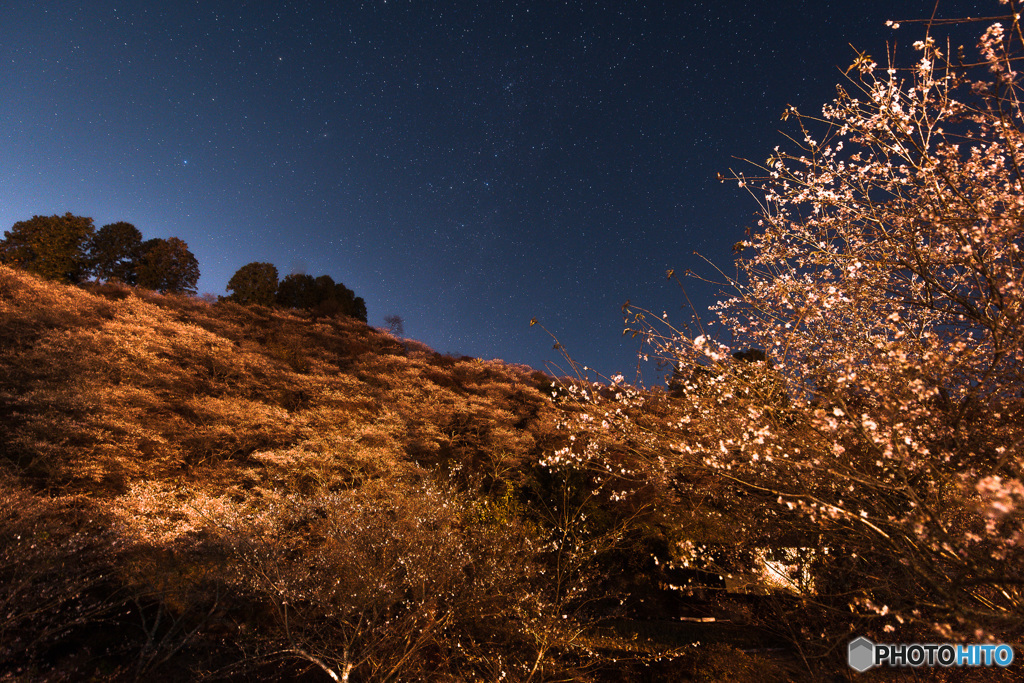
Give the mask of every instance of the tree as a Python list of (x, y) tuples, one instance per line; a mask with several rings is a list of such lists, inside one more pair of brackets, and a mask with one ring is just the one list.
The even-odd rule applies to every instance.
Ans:
[(278, 286), (276, 297), (276, 302), (284, 308), (311, 309), (316, 303), (316, 296), (314, 278), (306, 274), (292, 273), (283, 278)]
[(330, 276), (324, 275), (315, 278), (305, 274), (290, 274), (283, 279), (278, 287), (276, 298), (278, 304), (285, 307), (311, 310), (319, 315), (330, 316), (341, 314), (366, 322), (367, 314), (364, 300), (342, 284), (334, 282)]
[(328, 275), (322, 275), (314, 278), (314, 284), (315, 298), (318, 303), (328, 301), (335, 298), (335, 281)]
[(10, 265), (16, 265), (48, 279), (66, 283), (79, 283), (87, 278), (89, 271), (89, 262), (86, 251), (94, 229), (92, 218), (76, 216), (69, 212), (62, 216), (33, 216), (31, 220), (17, 222), (10, 231), (4, 231), (4, 238), (0, 243), (0, 262)]
[(95, 275), (105, 280), (117, 280), (132, 285), (137, 284), (139, 263), (142, 253), (142, 233), (133, 225), (126, 222), (118, 222), (102, 226), (94, 235), (89, 248), (89, 260)]
[(351, 316), (365, 323), (368, 321), (368, 315), (365, 300), (361, 297), (354, 297), (352, 303), (352, 311)]
[(404, 321), (402, 317), (396, 314), (394, 315), (385, 316), (384, 321), (386, 324), (387, 331), (392, 334), (398, 336), (404, 336)]
[(273, 305), (278, 287), (278, 272), (275, 266), (269, 263), (261, 262), (253, 262), (241, 267), (232, 277), (229, 281), (226, 288), (231, 293), (228, 298), (232, 301), (243, 304), (257, 304), (267, 306)]
[[(678, 367), (670, 425), (641, 430), (636, 416), (602, 407), (587, 419), (646, 443), (648, 480), (709, 474), (744, 505), (729, 509), (729, 542), (735, 547), (816, 547), (814, 605), (832, 639), (823, 649), (839, 646), (853, 628), (881, 635), (926, 625), (946, 638), (1005, 637), (1019, 627), (1024, 585), (1024, 297), (1024, 111), (1015, 64), (1023, 52), (1018, 1), (1003, 24), (993, 24), (980, 39), (981, 59), (972, 67), (948, 56), (930, 34), (916, 43), (917, 61), (907, 68), (881, 68), (864, 54), (852, 66), (853, 76), (819, 118), (788, 109), (799, 128), (794, 152), (775, 150), (756, 178), (735, 174), (739, 186), (753, 189), (762, 207), (758, 222), (739, 246), (738, 275), (728, 280), (732, 293), (715, 308), (723, 331), (716, 340), (705, 327), (689, 335), (642, 309), (630, 308), (629, 325), (645, 333), (653, 351)], [(747, 347), (765, 349), (767, 362), (735, 363), (732, 352)], [(561, 453), (601, 467), (607, 450)], [(618, 401), (637, 406), (644, 401), (633, 394)], [(814, 611), (804, 602), (800, 619)]]
[(166, 239), (155, 238), (142, 243), (142, 256), (138, 269), (138, 284), (143, 287), (167, 293), (195, 293), (200, 274), (198, 260), (189, 250), (187, 244), (179, 238), (171, 237)]
[(335, 283), (333, 289), (328, 290), (324, 303), (333, 308), (339, 313), (355, 318), (363, 322), (367, 322), (367, 314), (364, 300), (360, 297), (356, 297), (353, 291), (345, 286), (341, 283)]

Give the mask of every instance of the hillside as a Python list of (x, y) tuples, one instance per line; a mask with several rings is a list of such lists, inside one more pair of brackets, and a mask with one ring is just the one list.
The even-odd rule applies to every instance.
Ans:
[[(886, 549), (841, 552), (856, 530), (839, 526), (822, 553), (822, 525), (798, 511), (777, 511), (779, 479), (752, 486), (703, 465), (704, 459), (751, 409), (760, 411), (798, 444), (810, 443), (807, 418), (785, 402), (768, 364), (741, 360), (726, 368), (738, 392), (717, 393), (721, 381), (704, 370), (664, 391), (582, 382), (496, 361), (443, 355), (350, 318), (202, 300), (114, 285), (65, 286), (0, 265), (0, 680), (270, 680), (757, 681), (816, 680), (845, 673), (845, 648), (851, 632), (886, 638), (888, 621), (849, 615), (850, 595), (885, 566), (895, 595), (906, 585)], [(1014, 671), (930, 671), (934, 680), (995, 680)], [(929, 631), (909, 622), (893, 639), (927, 643)], [(849, 561), (871, 551), (867, 578)]]
[(316, 485), (329, 490), (386, 472), (497, 453), (515, 465), (539, 452), (552, 430), (546, 403), (528, 369), (474, 359), (445, 357), (413, 342), (403, 342), (347, 317), (313, 319), (307, 314), (225, 303), (213, 305), (191, 298), (94, 285), (93, 292), (39, 282), (29, 276), (2, 269), (4, 435), (10, 457), (30, 475), (65, 490), (122, 493), (140, 484), (170, 477), (210, 476), (210, 469), (232, 478), (231, 486), (304, 485), (278, 479), (281, 475), (317, 477)]
[(702, 649), (626, 639), (642, 631), (637, 615), (662, 619), (650, 550), (664, 545), (665, 518), (652, 488), (626, 516), (603, 505), (587, 480), (560, 475), (537, 464), (569, 439), (558, 427), (575, 404), (551, 399), (552, 377), (504, 362), (446, 356), (347, 318), (315, 318), (307, 313), (202, 301), (113, 285), (63, 286), (0, 265), (0, 497), (0, 668), (4, 680), (259, 678), (383, 680), (634, 680), (649, 676), (692, 680), (698, 669), (736, 679), (765, 667), (726, 644)]

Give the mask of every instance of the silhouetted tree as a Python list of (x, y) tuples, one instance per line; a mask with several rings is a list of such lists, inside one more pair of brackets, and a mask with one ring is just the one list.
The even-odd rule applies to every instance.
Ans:
[(329, 316), (341, 314), (366, 322), (367, 316), (365, 301), (360, 297), (355, 297), (354, 292), (340, 283), (335, 283), (329, 275), (323, 275), (316, 278), (305, 274), (292, 274), (285, 277), (278, 286), (276, 299), (278, 304), (285, 307), (312, 310), (318, 315)]
[(353, 317), (365, 323), (368, 319), (367, 311), (365, 302), (363, 298), (356, 296), (353, 301), (353, 310), (352, 317)]
[(142, 246), (142, 256), (138, 269), (138, 284), (143, 287), (167, 293), (195, 293), (198, 280), (200, 275), (198, 262), (184, 241), (174, 236), (166, 239), (157, 238), (146, 241)]
[(322, 303), (334, 309), (333, 313), (339, 313), (367, 322), (367, 317), (365, 303), (361, 297), (356, 297), (353, 291), (341, 283), (334, 283), (332, 288), (325, 289)]
[(315, 282), (313, 277), (306, 274), (293, 273), (283, 278), (277, 287), (276, 300), (279, 305), (286, 308), (311, 309), (316, 303)]
[(104, 280), (117, 280), (130, 284), (138, 284), (138, 267), (142, 252), (142, 233), (133, 225), (126, 222), (117, 222), (102, 226), (94, 235), (89, 250), (89, 260), (95, 275)]
[[(337, 299), (334, 280), (328, 275), (322, 275), (315, 278), (314, 283), (315, 300), (318, 305), (327, 304), (329, 308), (329, 303)], [(337, 311), (330, 311), (333, 313)]]
[(86, 250), (94, 231), (93, 219), (87, 217), (75, 216), (69, 212), (62, 216), (33, 216), (31, 220), (16, 222), (10, 231), (4, 231), (4, 238), (0, 243), (0, 262), (21, 267), (45, 278), (66, 283), (79, 283), (89, 275), (89, 263)]
[(269, 263), (261, 262), (252, 262), (240, 268), (229, 281), (226, 288), (231, 293), (228, 299), (241, 304), (256, 304), (270, 306), (275, 302), (275, 295), (278, 289), (278, 272), (275, 266)]
[(387, 331), (397, 336), (404, 336), (404, 321), (402, 317), (396, 314), (394, 315), (385, 316), (384, 321), (386, 324)]

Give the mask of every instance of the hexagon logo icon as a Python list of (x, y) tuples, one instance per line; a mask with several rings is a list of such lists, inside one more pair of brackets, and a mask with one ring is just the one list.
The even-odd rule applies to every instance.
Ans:
[(864, 637), (860, 637), (850, 642), (848, 648), (848, 660), (849, 666), (859, 672), (863, 672), (871, 668), (874, 664), (874, 646), (873, 642)]

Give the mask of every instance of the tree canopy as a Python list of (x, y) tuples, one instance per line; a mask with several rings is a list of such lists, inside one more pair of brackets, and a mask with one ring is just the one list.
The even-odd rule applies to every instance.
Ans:
[(276, 294), (276, 302), (284, 308), (310, 309), (317, 303), (315, 281), (312, 275), (293, 273), (284, 277), (279, 284)]
[(133, 224), (125, 222), (117, 222), (102, 226), (94, 235), (89, 248), (89, 260), (95, 276), (105, 280), (117, 280), (129, 284), (138, 284), (138, 266), (142, 251), (142, 234)]
[(155, 238), (142, 243), (142, 256), (138, 268), (138, 284), (143, 287), (167, 293), (195, 293), (200, 274), (198, 261), (184, 241), (176, 237)]
[[(1020, 295), (1024, 274), (1024, 121), (1018, 65), (1024, 42), (1017, 14), (1006, 18), (1012, 29), (994, 22), (980, 40), (981, 59), (971, 67), (928, 34), (914, 44), (917, 59), (907, 67), (881, 67), (864, 54), (853, 64), (849, 81), (818, 116), (786, 111), (799, 128), (790, 151), (777, 148), (751, 177), (736, 173), (736, 182), (754, 193), (761, 207), (756, 225), (741, 244), (731, 296), (714, 307), (720, 324), (675, 328), (662, 316), (631, 307), (627, 325), (646, 335), (653, 353), (683, 369), (674, 376), (674, 393), (683, 414), (652, 440), (651, 473), (686, 469), (708, 475), (745, 503), (729, 530), (730, 550), (800, 545), (818, 550), (812, 565), (822, 635), (825, 649), (868, 622), (887, 634), (911, 624), (972, 637), (1005, 633), (1020, 626), (1024, 559), (1024, 298)], [(765, 349), (749, 363), (736, 363), (735, 348)], [(624, 421), (622, 433), (636, 433), (636, 425)], [(605, 417), (622, 411), (600, 407)], [(680, 560), (696, 561), (696, 550)]]
[(90, 270), (87, 248), (94, 231), (92, 218), (76, 216), (69, 212), (62, 216), (34, 216), (30, 220), (17, 222), (9, 231), (5, 231), (4, 238), (0, 243), (0, 262), (21, 267), (48, 279), (66, 283), (79, 283), (88, 277)]
[(275, 302), (276, 293), (279, 285), (277, 268), (272, 264), (264, 262), (253, 262), (243, 266), (232, 276), (227, 285), (226, 290), (231, 293), (227, 298), (232, 301), (243, 304), (255, 304), (269, 306)]
[(290, 274), (283, 279), (277, 289), (276, 300), (278, 304), (285, 307), (311, 310), (320, 315), (331, 315), (342, 314), (366, 322), (367, 316), (365, 301), (341, 283), (337, 283), (327, 274), (315, 278), (306, 274)]

